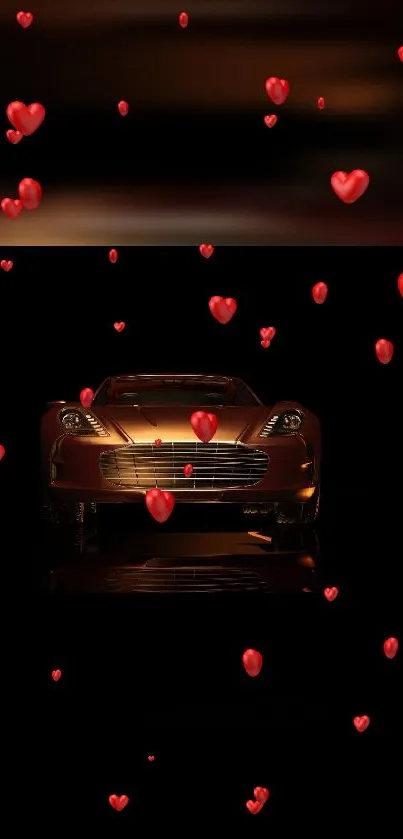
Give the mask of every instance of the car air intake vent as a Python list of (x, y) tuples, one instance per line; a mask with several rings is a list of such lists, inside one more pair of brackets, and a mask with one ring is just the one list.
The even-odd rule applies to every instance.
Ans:
[(182, 592), (203, 593), (246, 592), (269, 591), (266, 582), (253, 572), (221, 569), (184, 569), (161, 568), (157, 569), (116, 569), (106, 577), (104, 585), (100, 590), (110, 593), (172, 593), (177, 594)]

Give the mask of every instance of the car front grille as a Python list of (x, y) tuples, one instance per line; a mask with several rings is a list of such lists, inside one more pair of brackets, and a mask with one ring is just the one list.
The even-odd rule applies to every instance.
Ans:
[[(102, 453), (100, 457), (101, 477), (117, 487), (148, 489), (157, 487), (166, 490), (189, 490), (231, 488), (253, 486), (259, 483), (265, 476), (269, 458), (265, 452), (251, 449), (241, 444), (211, 443), (162, 443), (159, 447), (152, 444), (141, 444), (128, 446)], [(183, 471), (187, 464), (193, 465), (193, 473), (191, 478), (186, 478)]]

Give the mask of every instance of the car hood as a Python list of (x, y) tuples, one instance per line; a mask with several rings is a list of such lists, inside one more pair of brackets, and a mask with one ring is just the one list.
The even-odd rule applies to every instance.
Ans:
[[(145, 407), (138, 408), (130, 406), (93, 406), (91, 410), (110, 431), (112, 427), (133, 442), (152, 442), (156, 439), (160, 439), (164, 442), (172, 441), (185, 442), (193, 442), (197, 440), (190, 422), (191, 415), (198, 408), (180, 407)], [(246, 442), (258, 435), (270, 411), (270, 408), (258, 406), (249, 408), (237, 407), (211, 408), (199, 409), (216, 415), (218, 419), (218, 427), (213, 440), (219, 442)]]

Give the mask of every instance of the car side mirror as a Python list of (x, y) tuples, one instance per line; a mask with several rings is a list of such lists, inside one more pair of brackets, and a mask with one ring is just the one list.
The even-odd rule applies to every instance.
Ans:
[(47, 402), (47, 409), (50, 409), (54, 407), (61, 407), (67, 404), (67, 402), (65, 401), (49, 401), (51, 402)]

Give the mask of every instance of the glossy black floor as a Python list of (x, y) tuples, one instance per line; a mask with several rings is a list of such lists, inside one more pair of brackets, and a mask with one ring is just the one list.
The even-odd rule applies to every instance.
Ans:
[[(203, 507), (191, 514), (177, 509), (167, 525), (155, 525), (146, 513), (116, 509), (101, 513), (96, 529), (47, 537), (35, 616), (34, 689), (39, 700), (37, 747), (46, 768), (46, 806), (37, 798), (38, 824), (53, 824), (62, 816), (68, 823), (130, 833), (196, 823), (228, 825), (238, 822), (243, 831), (261, 830), (285, 836), (290, 829), (342, 829), (346, 819), (356, 828), (379, 815), (389, 837), (397, 798), (397, 778), (394, 774), (399, 750), (401, 695), (399, 684), (399, 652), (393, 661), (383, 655), (383, 641), (399, 634), (400, 593), (398, 582), (403, 549), (397, 508), (380, 508), (364, 492), (345, 494), (327, 488), (317, 527), (276, 532), (258, 519), (244, 521), (217, 508)], [(250, 647), (262, 652), (264, 663), (260, 677), (248, 678), (241, 664), (242, 652)], [(270, 788), (270, 799), (259, 814), (253, 817), (245, 807), (257, 785)], [(110, 794), (128, 794), (130, 801), (124, 812), (115, 813), (107, 802)], [(370, 715), (370, 727), (360, 735), (352, 725), (355, 715)], [(323, 589), (336, 586), (337, 598), (328, 602)], [(63, 677), (54, 683), (50, 671), (61, 668)], [(43, 774), (37, 782), (43, 790)]]

